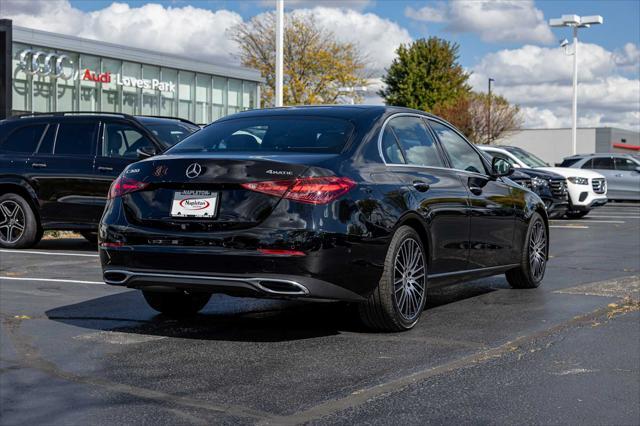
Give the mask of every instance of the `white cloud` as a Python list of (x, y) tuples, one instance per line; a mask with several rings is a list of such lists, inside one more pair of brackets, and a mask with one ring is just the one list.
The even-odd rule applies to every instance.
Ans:
[(426, 6), (419, 9), (415, 9), (410, 6), (406, 7), (404, 12), (405, 16), (415, 20), (426, 22), (432, 22), (439, 23), (447, 21), (447, 13), (446, 6), (442, 3), (438, 3), (436, 7)]
[[(325, 7), (349, 9), (361, 11), (376, 4), (374, 0), (323, 0), (322, 3)], [(319, 2), (316, 0), (286, 0), (285, 4), (285, 8), (307, 8), (316, 6)], [(261, 0), (260, 5), (267, 8), (275, 8), (276, 2), (275, 0)]]
[(179, 7), (164, 7), (158, 4), (148, 4), (138, 7), (132, 7), (124, 3), (113, 3), (107, 7), (93, 12), (84, 12), (71, 6), (67, 0), (45, 2), (37, 8), (29, 9), (19, 7), (22, 2), (13, 2), (6, 5), (3, 15), (12, 18), (17, 25), (60, 33), (65, 33), (87, 38), (182, 55), (196, 53), (207, 59), (230, 61), (238, 61), (231, 56), (238, 50), (236, 44), (227, 37), (225, 31), (242, 21), (241, 15), (227, 10), (212, 11), (191, 6)]
[(428, 22), (447, 22), (446, 30), (454, 32), (468, 32), (477, 33), (484, 42), (509, 42), (513, 43), (526, 42), (551, 43), (555, 38), (546, 22), (542, 11), (536, 8), (533, 0), (487, 0), (467, 1), (455, 0), (444, 4), (440, 3), (436, 7), (426, 6), (418, 10), (411, 8), (405, 9), (405, 15), (412, 19)]
[(317, 8), (296, 10), (295, 13), (313, 17), (318, 24), (333, 32), (339, 40), (356, 44), (362, 51), (370, 63), (370, 72), (381, 76), (385, 67), (389, 66), (395, 57), (395, 50), (400, 44), (411, 42), (412, 38), (406, 29), (402, 28), (396, 23), (372, 13), (362, 13), (351, 10), (322, 7)]
[[(526, 127), (567, 127), (571, 125), (572, 69), (572, 58), (565, 55), (561, 48), (547, 48), (527, 45), (517, 49), (504, 50), (486, 55), (472, 70), (470, 81), (475, 90), (485, 91), (488, 77), (495, 78), (494, 91), (522, 107)], [(627, 62), (622, 65), (617, 54), (594, 44), (581, 44), (579, 54), (578, 114), (580, 126), (608, 126), (640, 129), (640, 80), (637, 75), (631, 77), (623, 75)], [(633, 47), (627, 47), (625, 51), (633, 53)]]

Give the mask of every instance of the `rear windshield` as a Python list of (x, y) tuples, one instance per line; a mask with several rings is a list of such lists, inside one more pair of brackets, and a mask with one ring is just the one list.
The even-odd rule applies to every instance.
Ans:
[(340, 153), (353, 129), (351, 123), (345, 120), (322, 117), (265, 117), (242, 118), (214, 123), (192, 135), (169, 150), (168, 153), (213, 152), (226, 153), (243, 152), (314, 153)]
[(165, 149), (170, 147), (176, 144), (195, 132), (199, 130), (199, 127), (186, 124), (187, 123), (147, 123), (143, 122), (143, 125), (153, 133), (160, 141), (164, 146)]
[(558, 166), (561, 167), (569, 167), (582, 159), (580, 158), (574, 158), (572, 159), (566, 159)]

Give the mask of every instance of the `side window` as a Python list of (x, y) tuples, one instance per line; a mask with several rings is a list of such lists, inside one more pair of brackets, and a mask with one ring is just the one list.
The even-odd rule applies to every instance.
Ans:
[(137, 150), (147, 147), (154, 147), (154, 144), (146, 136), (136, 129), (126, 124), (116, 123), (105, 123), (105, 129), (102, 144), (101, 155), (104, 157), (125, 158), (129, 158), (133, 159), (137, 158)]
[(593, 164), (592, 169), (599, 169), (612, 170), (615, 168), (613, 159), (610, 157), (598, 157), (593, 159)]
[(450, 128), (437, 122), (430, 121), (431, 126), (438, 136), (449, 156), (451, 160), (453, 168), (483, 174), (487, 173), (483, 162), (479, 155), (467, 141)]
[(442, 167), (444, 165), (437, 148), (436, 143), (422, 119), (418, 117), (408, 116), (401, 116), (391, 120), (386, 126), (391, 128), (397, 139), (407, 164), (426, 166)]
[(57, 123), (50, 124), (37, 149), (38, 154), (52, 154), (56, 135), (58, 127)]
[(405, 164), (406, 162), (398, 144), (398, 142), (395, 136), (393, 131), (390, 126), (386, 126), (383, 135), (381, 144), (382, 152), (384, 159), (386, 163)]
[(54, 146), (54, 153), (58, 155), (93, 156), (95, 142), (96, 128), (96, 123), (76, 122), (64, 122), (59, 124), (56, 140)]
[(46, 124), (38, 124), (34, 125), (24, 126), (17, 129), (10, 133), (0, 145), (0, 152), (15, 153), (22, 153), (29, 154), (34, 153), (46, 127)]
[(588, 161), (583, 164), (581, 168), (584, 169), (592, 169), (593, 167), (593, 159), (589, 159)]
[(626, 171), (635, 171), (637, 167), (640, 167), (640, 165), (635, 163), (635, 162), (630, 159), (626, 158), (615, 158), (615, 165), (617, 170)]

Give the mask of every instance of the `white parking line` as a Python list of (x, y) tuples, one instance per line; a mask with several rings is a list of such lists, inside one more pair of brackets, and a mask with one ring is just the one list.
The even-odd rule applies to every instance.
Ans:
[(56, 282), (63, 282), (83, 284), (95, 284), (104, 285), (104, 282), (91, 281), (75, 280), (64, 279), (42, 278), (15, 277), (0, 276), (0, 280), (28, 281)]
[(77, 253), (55, 252), (40, 251), (28, 250), (18, 250), (4, 249), (0, 249), (0, 252), (6, 253), (19, 254), (38, 254), (42, 255), (63, 256), (67, 256), (88, 257), (100, 257), (96, 254)]
[(590, 228), (588, 226), (580, 225), (550, 225), (549, 228), (554, 228), (573, 229), (586, 229)]
[(583, 223), (581, 224), (587, 223), (592, 224), (596, 223), (609, 224), (622, 224), (626, 223), (625, 221), (615, 220), (592, 220), (588, 219), (584, 218), (586, 219), (572, 220), (551, 220), (549, 221), (555, 224), (572, 223)]
[(619, 215), (618, 215), (589, 215), (589, 218), (611, 218), (616, 219), (620, 218), (627, 219), (640, 219), (640, 216)]

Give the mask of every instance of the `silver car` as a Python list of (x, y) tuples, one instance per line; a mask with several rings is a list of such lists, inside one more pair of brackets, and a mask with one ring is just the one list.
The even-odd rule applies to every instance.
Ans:
[(605, 176), (607, 181), (608, 189), (608, 198), (612, 200), (633, 200), (640, 201), (640, 158), (630, 154), (608, 153), (596, 153), (585, 155), (576, 155), (565, 158), (559, 167), (568, 167), (593, 170)]

